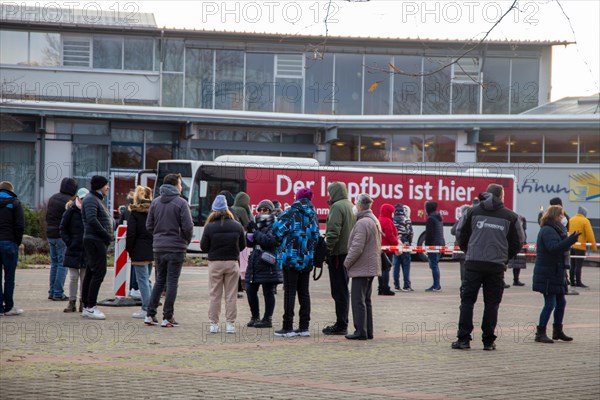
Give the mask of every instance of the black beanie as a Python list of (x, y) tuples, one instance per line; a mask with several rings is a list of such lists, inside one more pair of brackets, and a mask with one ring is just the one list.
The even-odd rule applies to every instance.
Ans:
[(91, 178), (91, 189), (92, 191), (96, 191), (104, 187), (108, 182), (108, 181), (105, 177), (97, 175), (96, 175)]
[(550, 205), (558, 205), (563, 206), (562, 201), (560, 197), (555, 197), (551, 199), (550, 200)]

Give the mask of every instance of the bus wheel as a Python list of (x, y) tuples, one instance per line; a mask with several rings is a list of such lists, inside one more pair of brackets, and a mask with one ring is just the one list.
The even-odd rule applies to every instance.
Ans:
[[(413, 260), (418, 261), (429, 263), (429, 260), (426, 253), (417, 253), (413, 255)], [(423, 232), (419, 237), (417, 241), (417, 245), (419, 246), (423, 246), (425, 241), (425, 233)]]

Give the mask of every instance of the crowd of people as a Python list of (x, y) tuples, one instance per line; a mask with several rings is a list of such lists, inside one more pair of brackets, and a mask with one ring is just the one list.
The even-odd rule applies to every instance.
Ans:
[[(328, 265), (330, 288), (335, 310), (335, 322), (321, 330), (326, 335), (343, 335), (349, 340), (373, 340), (372, 284), (378, 276), (378, 295), (393, 296), (389, 278), (392, 271), (394, 290), (412, 293), (410, 254), (398, 247), (412, 245), (414, 233), (408, 205), (383, 203), (377, 217), (371, 208), (373, 201), (368, 194), (361, 193), (351, 202), (345, 182), (333, 182), (328, 187), (330, 208), (323, 237), (320, 231), (311, 188), (300, 188), (295, 194), (295, 201), (284, 209), (278, 200), (260, 200), (253, 216), (249, 194), (240, 191), (235, 197), (225, 189), (215, 197), (200, 242), (201, 251), (207, 254), (209, 295), (208, 332), (215, 334), (221, 331), (221, 302), (225, 301), (225, 333), (236, 333), (237, 306), (241, 291), (245, 290), (251, 317), (246, 327), (272, 328), (278, 284), (283, 284), (283, 311), (281, 326), (273, 335), (283, 337), (308, 336), (311, 317), (310, 272), (325, 261)], [(480, 288), (483, 292), (482, 342), (485, 350), (494, 350), (498, 312), (504, 290), (510, 287), (503, 277), (508, 266), (512, 269), (513, 285), (524, 286), (520, 279), (520, 270), (526, 267), (526, 259), (520, 253), (526, 243), (526, 219), (504, 206), (504, 191), (501, 185), (492, 184), (470, 205), (463, 205), (452, 232), (462, 253), (456, 255), (460, 265), (460, 311), (456, 341), (450, 346), (454, 349), (468, 349), (473, 338), (473, 312)], [(104, 176), (92, 176), (89, 189), (77, 187), (75, 179), (64, 178), (59, 191), (49, 199), (46, 217), (47, 233), (51, 261), (48, 300), (69, 302), (63, 312), (80, 312), (82, 317), (101, 320), (107, 318), (97, 306), (98, 294), (106, 274), (107, 249), (114, 237), (114, 221), (104, 202), (110, 187)], [(192, 240), (193, 224), (188, 202), (181, 196), (182, 182), (179, 174), (166, 175), (155, 200), (149, 187), (139, 186), (132, 192), (123, 221), (127, 223), (126, 248), (131, 260), (134, 279), (141, 298), (141, 309), (133, 313), (133, 318), (143, 318), (146, 325), (176, 327), (175, 306), (179, 279), (188, 246)], [(572, 341), (562, 330), (567, 294), (576, 294), (570, 287), (588, 288), (582, 281), (582, 263), (587, 241), (596, 250), (595, 238), (585, 208), (581, 207), (573, 218), (566, 217), (560, 198), (555, 198), (539, 218), (541, 229), (537, 238), (532, 290), (542, 293), (544, 301), (535, 337), (536, 342), (551, 343), (555, 340)], [(14, 303), (15, 272), (25, 225), (22, 207), (11, 182), (0, 182), (0, 256), (4, 282), (0, 289), (0, 315), (11, 316), (23, 313)], [(424, 245), (444, 246), (443, 221), (436, 202), (427, 202), (424, 207), (427, 214)], [(442, 291), (438, 251), (427, 253), (434, 283), (425, 292)], [(552, 313), (554, 317), (551, 339), (545, 332)], [(157, 318), (161, 295), (165, 295), (161, 321)], [(298, 324), (294, 324), (296, 297), (299, 303)], [(351, 307), (354, 329), (349, 332), (349, 311)], [(398, 251), (382, 251), (382, 246), (397, 246)], [(69, 275), (68, 297), (64, 291), (67, 271)], [(261, 288), (264, 305), (261, 315), (259, 292)]]

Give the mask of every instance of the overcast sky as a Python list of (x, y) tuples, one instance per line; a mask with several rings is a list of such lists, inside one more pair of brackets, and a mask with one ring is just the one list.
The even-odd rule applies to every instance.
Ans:
[[(153, 12), (159, 27), (229, 31), (243, 31), (311, 35), (352, 36), (436, 39), (480, 39), (510, 6), (514, 1), (426, 1), (374, 0), (364, 2), (303, 0), (291, 1), (245, 1), (93, 1), (31, 1), (26, 4), (56, 4), (79, 8), (90, 7), (99, 8), (106, 13), (116, 10), (133, 13), (138, 12)], [(591, 95), (599, 92), (600, 50), (600, 2), (596, 0), (578, 1), (518, 1), (518, 10), (512, 10), (492, 32), (488, 38), (496, 40), (552, 40), (578, 42), (572, 46), (556, 46), (553, 51), (552, 80), (552, 101), (567, 96)]]

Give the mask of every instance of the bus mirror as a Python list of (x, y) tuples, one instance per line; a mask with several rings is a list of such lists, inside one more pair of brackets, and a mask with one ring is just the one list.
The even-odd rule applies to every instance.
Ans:
[(207, 196), (207, 186), (208, 186), (206, 181), (200, 181), (199, 190), (199, 197), (203, 198)]

